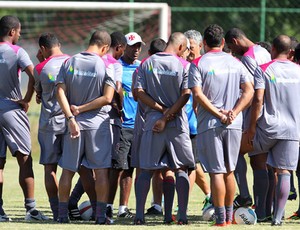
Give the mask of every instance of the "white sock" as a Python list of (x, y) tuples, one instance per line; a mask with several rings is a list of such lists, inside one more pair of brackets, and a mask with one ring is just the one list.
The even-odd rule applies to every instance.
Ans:
[(125, 205), (120, 205), (119, 208), (119, 212), (117, 213), (121, 214), (125, 212), (125, 209), (128, 207)]
[(162, 207), (161, 206), (157, 204), (153, 204), (153, 206), (157, 211), (162, 212)]
[(113, 209), (113, 204), (107, 204), (106, 208), (107, 207), (111, 207), (112, 211)]

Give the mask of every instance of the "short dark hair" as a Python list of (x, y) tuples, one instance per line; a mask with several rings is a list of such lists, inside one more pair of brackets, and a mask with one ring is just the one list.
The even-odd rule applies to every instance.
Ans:
[(298, 62), (300, 61), (300, 42), (295, 48), (294, 59), (297, 63)]
[(232, 43), (232, 40), (235, 39), (239, 38), (246, 37), (245, 33), (240, 29), (238, 28), (231, 28), (225, 35), (225, 39), (226, 43)]
[(280, 53), (284, 54), (288, 54), (290, 52), (291, 46), (291, 42), (292, 44), (290, 37), (286, 35), (279, 35), (273, 40), (272, 44), (276, 51), (280, 54)]
[(7, 36), (12, 29), (16, 29), (20, 27), (20, 21), (16, 16), (10, 15), (5, 15), (7, 16), (3, 16), (0, 20), (0, 37), (2, 37)]
[(127, 41), (125, 35), (123, 33), (119, 32), (114, 32), (110, 34), (111, 40), (111, 47), (118, 47), (116, 46), (121, 45), (123, 46), (127, 45)]
[(54, 47), (59, 45), (60, 43), (58, 38), (53, 33), (45, 32), (47, 33), (43, 33), (39, 38), (39, 45), (40, 47), (43, 46), (49, 49), (53, 48)]
[(89, 45), (96, 45), (100, 47), (101, 46), (106, 45), (110, 46), (111, 44), (111, 38), (110, 36), (106, 31), (102, 30), (98, 30), (94, 32), (91, 37), (89, 43)]
[(220, 26), (216, 24), (212, 24), (207, 27), (204, 32), (204, 39), (209, 47), (218, 47), (222, 44), (222, 40), (224, 36), (224, 32), (221, 26)]
[(160, 38), (155, 38), (157, 39), (152, 40), (150, 44), (149, 51), (149, 52), (151, 55), (159, 52), (163, 52), (165, 49), (167, 45), (167, 44), (164, 40)]

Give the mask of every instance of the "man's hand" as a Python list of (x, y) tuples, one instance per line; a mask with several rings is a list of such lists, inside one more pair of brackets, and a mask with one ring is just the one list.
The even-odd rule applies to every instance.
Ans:
[(39, 104), (41, 103), (41, 95), (37, 93), (36, 94), (36, 103)]
[(157, 120), (154, 125), (152, 131), (158, 133), (162, 132), (165, 128), (167, 122), (166, 119), (160, 118), (162, 119)]
[(25, 101), (23, 99), (21, 100), (16, 101), (23, 109), (26, 113), (27, 113), (27, 112), (29, 108), (29, 102)]
[(76, 116), (80, 113), (78, 106), (74, 105), (71, 105), (70, 108), (73, 115)]
[(71, 118), (68, 122), (69, 132), (70, 130), (70, 135), (72, 139), (78, 138), (80, 135), (80, 130), (78, 125), (75, 119), (76, 118)]

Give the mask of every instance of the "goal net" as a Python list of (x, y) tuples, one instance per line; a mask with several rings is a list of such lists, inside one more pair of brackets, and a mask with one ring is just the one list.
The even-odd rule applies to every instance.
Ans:
[(119, 31), (125, 34), (129, 32), (134, 31), (140, 34), (146, 45), (142, 50), (140, 58), (146, 57), (149, 45), (152, 39), (160, 37), (167, 41), (170, 30), (170, 13), (168, 5), (164, 3), (135, 3), (113, 2), (44, 2), (34, 1), (30, 2), (26, 1), (0, 1), (0, 16), (8, 14), (12, 14), (19, 17), (22, 25), (21, 37), (19, 43), (29, 54), (33, 61), (35, 61), (35, 56), (38, 49), (38, 36), (44, 32), (51, 32), (57, 35), (61, 42), (63, 51), (71, 55), (79, 52), (83, 50), (87, 47), (91, 33), (97, 29), (103, 29), (109, 32)]

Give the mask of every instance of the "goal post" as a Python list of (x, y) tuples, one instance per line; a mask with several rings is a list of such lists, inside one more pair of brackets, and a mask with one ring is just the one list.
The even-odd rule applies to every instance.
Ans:
[(48, 1), (0, 1), (0, 9), (14, 9), (41, 10), (76, 10), (80, 11), (95, 10), (112, 10), (116, 11), (125, 10), (159, 10), (159, 37), (167, 41), (169, 35), (171, 31), (170, 28), (170, 11), (169, 7), (167, 3), (141, 3), (133, 2), (135, 3), (117, 2), (78, 2)]

